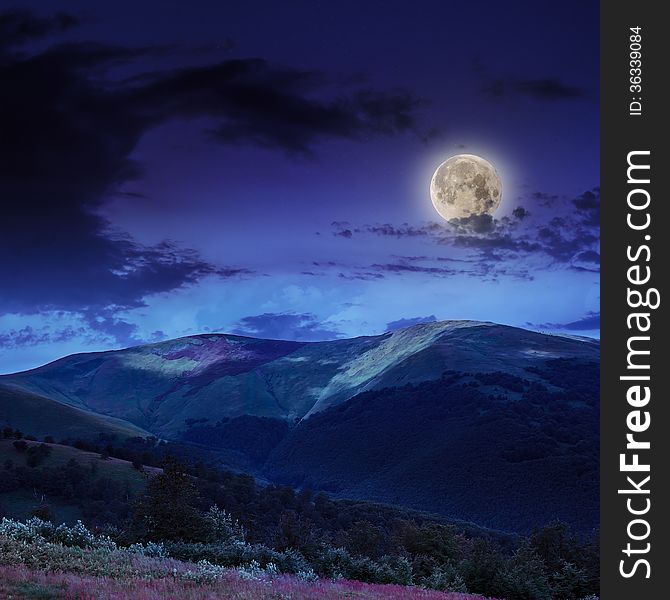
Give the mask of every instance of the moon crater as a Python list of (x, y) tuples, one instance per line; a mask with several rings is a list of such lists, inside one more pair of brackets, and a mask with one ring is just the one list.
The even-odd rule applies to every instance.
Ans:
[(432, 202), (436, 210), (445, 220), (449, 220), (469, 217), (473, 215), (493, 214), (501, 203), (502, 189), (500, 178), (494, 167), (487, 161), (479, 156), (467, 154), (460, 154), (449, 158), (438, 167), (432, 178), (430, 186), (430, 194)]

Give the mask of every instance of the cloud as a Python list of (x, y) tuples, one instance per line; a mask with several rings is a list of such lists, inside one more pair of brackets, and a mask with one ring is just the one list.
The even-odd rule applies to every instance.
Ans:
[(356, 270), (356, 271), (350, 273), (338, 272), (338, 278), (347, 280), (356, 281), (371, 281), (385, 278), (383, 274), (375, 272), (363, 271)]
[(387, 93), (369, 90), (360, 90), (332, 99), (324, 98), (319, 89), (321, 77), (319, 73), (291, 69), (274, 65), (261, 58), (227, 60), (213, 65), (186, 68), (169, 73), (154, 73), (143, 76), (134, 90), (133, 99), (141, 107), (151, 107), (155, 117), (165, 119), (177, 116), (209, 116), (217, 121), (208, 131), (214, 139), (224, 143), (247, 144), (280, 149), (293, 154), (313, 157), (315, 144), (324, 138), (341, 138), (356, 140), (372, 135), (388, 136), (411, 131), (415, 128), (414, 112), (423, 103), (408, 92)]
[(537, 238), (540, 243), (542, 251), (550, 256), (557, 261), (562, 263), (566, 263), (571, 261), (598, 243), (599, 237), (590, 231), (579, 229), (569, 232), (563, 230), (557, 227), (543, 227), (538, 231)]
[(388, 136), (412, 130), (419, 100), (404, 92), (385, 93), (360, 89), (328, 98), (320, 74), (278, 66), (258, 58), (227, 60), (214, 64), (142, 74), (122, 81), (108, 76), (110, 68), (128, 62), (137, 64), (158, 51), (84, 42), (55, 45), (30, 54), (22, 46), (29, 41), (77, 26), (77, 19), (63, 14), (43, 18), (23, 10), (0, 13), (0, 78), (4, 83), (0, 101), (0, 196), (4, 200), (0, 215), (0, 312), (30, 313), (57, 309), (103, 315), (97, 326), (128, 340), (133, 328), (114, 316), (120, 311), (144, 305), (144, 297), (193, 284), (208, 276), (239, 277), (251, 272), (242, 267), (212, 265), (193, 250), (167, 242), (148, 247), (114, 233), (100, 211), (111, 194), (141, 174), (141, 165), (129, 158), (144, 133), (174, 118), (207, 118), (210, 138), (220, 143), (248, 143), (303, 155), (313, 155), (315, 145), (325, 138), (363, 139), (373, 135)]
[(535, 100), (549, 102), (580, 99), (587, 96), (586, 90), (578, 87), (566, 84), (555, 78), (547, 78), (543, 79), (526, 80), (506, 79), (498, 79), (492, 83), (485, 86), (483, 91), (492, 98), (497, 99), (501, 99), (508, 96), (525, 96)]
[(386, 327), (386, 331), (389, 332), (407, 328), (417, 324), (426, 323), (430, 323), (437, 322), (437, 319), (435, 315), (431, 315), (426, 317), (402, 318), (388, 323)]
[(573, 206), (579, 211), (580, 219), (581, 224), (591, 227), (598, 227), (600, 222), (600, 188), (596, 187), (583, 193), (572, 201)]
[(453, 246), (472, 249), (488, 252), (495, 251), (508, 251), (514, 253), (528, 253), (539, 252), (543, 250), (543, 246), (539, 243), (525, 239), (516, 238), (510, 234), (503, 234), (496, 232), (486, 236), (473, 236), (461, 235), (456, 237), (453, 241)]
[(479, 251), (482, 260), (502, 260), (529, 255), (549, 257), (553, 262), (578, 266), (574, 263), (588, 263), (592, 266), (599, 263), (598, 245), (599, 241), (599, 215), (600, 199), (599, 188), (594, 188), (573, 199), (563, 215), (557, 216), (557, 209), (552, 210), (550, 220), (540, 214), (538, 219), (530, 219), (530, 213), (523, 207), (517, 207), (513, 212), (514, 220), (502, 218), (480, 226), (476, 224), (467, 232), (457, 228), (455, 236), (441, 239), (440, 243)]
[(576, 256), (576, 260), (582, 262), (597, 264), (600, 264), (600, 255), (598, 252), (591, 250), (586, 251), (582, 252)]
[(552, 329), (572, 331), (579, 331), (600, 330), (600, 312), (588, 312), (585, 316), (578, 320), (566, 323), (547, 323), (536, 326), (542, 329)]
[(0, 334), (0, 348), (7, 349), (12, 349), (30, 346), (35, 346), (47, 343), (58, 343), (68, 341), (85, 334), (86, 330), (82, 327), (75, 328), (70, 326), (54, 331), (49, 327), (34, 328), (31, 326), (26, 326), (22, 328), (10, 330)]
[(559, 196), (555, 194), (551, 194), (544, 192), (540, 191), (536, 191), (531, 194), (532, 200), (538, 202), (544, 206), (550, 206), (559, 199)]
[(496, 223), (492, 215), (484, 213), (485, 214), (473, 214), (467, 217), (455, 219), (449, 222), (455, 227), (456, 231), (481, 234), (479, 233), (489, 233), (495, 230), (496, 226)]
[(427, 236), (436, 231), (440, 226), (436, 223), (430, 223), (420, 226), (414, 226), (404, 223), (399, 226), (395, 226), (387, 223), (387, 224), (366, 225), (363, 231), (379, 236), (400, 238), (405, 237), (416, 237)]
[[(537, 202), (533, 214), (523, 206), (517, 206), (510, 215), (497, 218), (487, 214), (475, 215), (443, 223), (429, 222), (417, 225), (369, 224), (355, 226), (348, 222), (333, 222), (334, 235), (348, 238), (358, 235), (373, 235), (396, 239), (401, 243), (414, 238), (445, 248), (452, 248), (457, 251), (453, 255), (429, 256), (406, 256), (401, 253), (393, 255), (396, 261), (384, 263), (379, 262), (366, 267), (368, 274), (371, 269), (379, 273), (421, 273), (437, 277), (464, 275), (492, 280), (499, 276), (519, 278), (530, 280), (534, 278), (533, 271), (559, 268), (573, 271), (599, 273), (599, 225), (600, 187), (595, 187), (570, 200), (542, 192), (534, 192), (530, 197)], [(354, 267), (348, 278), (370, 278)], [(438, 263), (446, 262), (462, 263), (459, 268), (446, 268)]]
[(382, 272), (399, 273), (421, 273), (442, 276), (452, 275), (459, 272), (457, 270), (445, 267), (440, 267), (424, 266), (415, 264), (397, 263), (387, 263), (385, 264), (373, 264), (372, 268)]
[(523, 207), (519, 206), (512, 211), (513, 216), (518, 219), (522, 220), (528, 217), (530, 213)]
[(64, 31), (79, 24), (79, 18), (64, 12), (58, 12), (52, 16), (46, 17), (38, 17), (29, 10), (21, 9), (10, 9), (0, 14), (0, 52), (15, 47), (20, 46), (29, 41)]
[(319, 341), (336, 339), (342, 337), (341, 333), (321, 323), (315, 315), (310, 313), (264, 313), (264, 314), (246, 317), (240, 320), (232, 331), (234, 334), (271, 339), (303, 341)]

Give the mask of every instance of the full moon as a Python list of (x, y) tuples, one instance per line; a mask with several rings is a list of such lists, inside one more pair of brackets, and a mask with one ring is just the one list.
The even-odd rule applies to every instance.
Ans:
[(432, 202), (437, 212), (446, 220), (471, 217), (472, 215), (493, 214), (500, 205), (502, 193), (502, 187), (500, 178), (494, 167), (487, 161), (479, 156), (468, 154), (459, 154), (449, 158), (438, 167), (432, 178), (430, 186), (430, 194)]

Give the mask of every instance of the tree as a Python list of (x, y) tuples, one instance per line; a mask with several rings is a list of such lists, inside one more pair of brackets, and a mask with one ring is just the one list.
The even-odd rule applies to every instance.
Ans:
[(204, 516), (206, 541), (227, 544), (245, 540), (246, 533), (244, 529), (237, 520), (224, 510), (219, 509), (215, 503)]
[(31, 510), (31, 516), (36, 517), (44, 521), (48, 521), (52, 522), (55, 521), (55, 515), (51, 507), (47, 503), (43, 503)]
[(203, 515), (197, 508), (199, 496), (193, 479), (176, 459), (170, 457), (163, 463), (163, 472), (150, 478), (145, 492), (136, 503), (131, 530), (136, 538), (154, 541), (171, 540), (198, 541), (204, 538), (206, 529)]
[(29, 467), (34, 468), (38, 466), (51, 455), (51, 447), (44, 444), (40, 444), (38, 445), (31, 445), (27, 450), (27, 456), (26, 463)]
[(292, 549), (298, 550), (307, 554), (311, 554), (315, 551), (317, 544), (317, 538), (315, 529), (313, 523), (308, 519), (304, 518), (293, 510), (284, 510), (281, 514), (276, 529), (274, 544), (275, 548), (281, 551)]
[(13, 447), (19, 452), (24, 452), (27, 450), (28, 446), (27, 442), (23, 440), (18, 440), (13, 442)]

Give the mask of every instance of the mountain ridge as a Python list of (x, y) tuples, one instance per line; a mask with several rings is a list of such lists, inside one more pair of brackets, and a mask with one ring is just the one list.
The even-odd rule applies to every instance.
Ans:
[[(379, 335), (319, 342), (273, 340), (226, 334), (200, 334), (118, 350), (70, 355), (31, 370), (0, 376), (0, 382), (79, 408), (121, 419), (165, 437), (175, 437), (187, 419), (235, 417), (246, 414), (284, 419), (291, 424), (370, 389), (437, 378), (447, 369), (487, 371), (510, 367), (514, 344), (525, 344), (528, 356), (518, 356), (512, 368), (520, 374), (523, 365), (542, 355), (559, 356), (581, 354), (580, 349), (597, 347), (597, 343), (552, 336), (488, 322), (455, 320), (414, 325), (408, 328)], [(512, 337), (500, 352), (486, 342), (486, 333), (502, 338)], [(217, 399), (226, 398), (225, 406)], [(484, 335), (477, 335), (485, 327)]]
[[(597, 524), (599, 342), (545, 334), (488, 322), (445, 321), (417, 325), (379, 335), (319, 342), (271, 340), (224, 334), (203, 334), (107, 352), (72, 355), (32, 370), (0, 377), (0, 422), (31, 434), (68, 438), (99, 437), (110, 439), (151, 436), (206, 449), (220, 466), (252, 474), (267, 481), (323, 490), (337, 497), (382, 502), (433, 512), (503, 530), (529, 530), (553, 514), (585, 532)], [(583, 510), (573, 504), (579, 497)]]

